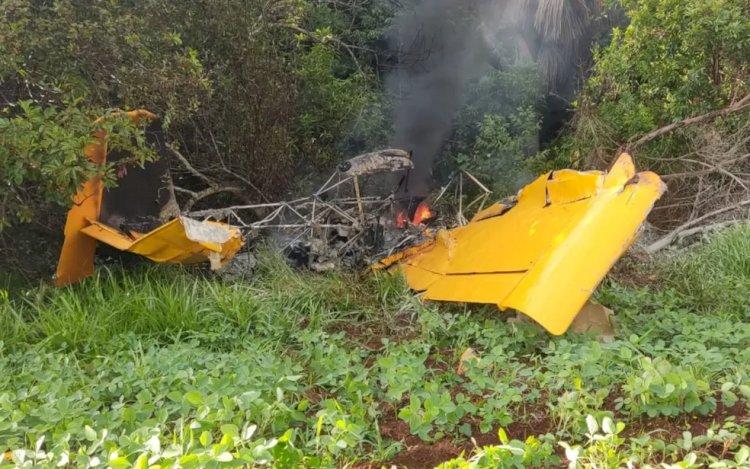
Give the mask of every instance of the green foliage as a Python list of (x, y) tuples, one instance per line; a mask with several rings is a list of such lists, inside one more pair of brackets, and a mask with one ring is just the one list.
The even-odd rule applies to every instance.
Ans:
[(376, 362), (380, 372), (379, 381), (384, 390), (387, 399), (394, 402), (400, 402), (404, 394), (415, 387), (419, 383), (423, 381), (427, 372), (425, 365), (429, 352), (429, 347), (422, 343), (408, 343), (385, 348), (388, 352)]
[(114, 168), (111, 164), (96, 168), (84, 155), (84, 147), (95, 142), (94, 133), (101, 131), (105, 132), (105, 145), (112, 150), (122, 150), (130, 153), (132, 158), (117, 164), (141, 164), (156, 157), (154, 152), (146, 146), (143, 132), (127, 116), (102, 112), (103, 121), (96, 123), (93, 116), (72, 105), (62, 108), (40, 106), (28, 100), (18, 102), (19, 113), (0, 115), (0, 176), (5, 182), (0, 189), (0, 230), (17, 222), (30, 222), (33, 216), (35, 205), (42, 201), (66, 205), (70, 203), (69, 196), (77, 192), (83, 182), (95, 175), (101, 174), (106, 185), (114, 182)]
[[(366, 84), (372, 78), (360, 73), (348, 74), (341, 77), (341, 64), (338, 60), (336, 52), (322, 44), (316, 44), (302, 57), (296, 74), (301, 86), (299, 97), (299, 103), (302, 111), (296, 118), (295, 138), (297, 142), (297, 150), (313, 164), (328, 167), (340, 159), (339, 149), (351, 130), (351, 124), (357, 121), (366, 106), (378, 99)], [(383, 128), (384, 124), (381, 120), (367, 123), (360, 123), (366, 126)]]
[(533, 154), (533, 150), (538, 144), (539, 116), (530, 108), (523, 108), (506, 118), (498, 115), (487, 114), (479, 126), (479, 133), (476, 138), (470, 155), (457, 155), (456, 163), (472, 172), (492, 180), (491, 190), (500, 195), (511, 195), (523, 185), (526, 171), (524, 164), (528, 155)]
[[(595, 67), (578, 102), (575, 130), (571, 141), (564, 141), (558, 149), (568, 155), (568, 161), (575, 161), (592, 154), (609, 155), (621, 144), (632, 138), (664, 125), (726, 106), (732, 101), (747, 94), (750, 89), (750, 76), (747, 71), (750, 46), (750, 8), (744, 0), (624, 0), (620, 2), (626, 10), (631, 22), (625, 29), (614, 29), (610, 44), (595, 52)], [(650, 157), (670, 158), (685, 152), (686, 138), (678, 134), (659, 140), (645, 149)]]
[(693, 372), (671, 364), (663, 358), (658, 358), (654, 360), (645, 357), (640, 359), (640, 367), (644, 370), (641, 374), (629, 377), (623, 388), (626, 397), (622, 400), (630, 411), (636, 414), (644, 413), (651, 417), (659, 415), (672, 416), (694, 412), (705, 415), (715, 408), (715, 401), (709, 394), (711, 390), (708, 382), (695, 376)]
[(564, 442), (559, 443), (565, 450), (566, 457), (570, 462), (570, 467), (576, 467), (580, 464), (584, 467), (621, 467), (628, 462), (628, 456), (620, 449), (625, 440), (618, 435), (626, 428), (622, 422), (614, 423), (610, 417), (604, 417), (600, 422), (589, 414), (586, 418), (587, 431), (586, 436), (587, 440), (585, 446), (571, 446)]
[(536, 65), (523, 63), (509, 67), (505, 70), (495, 70), (485, 75), (471, 87), (467, 101), (457, 118), (455, 133), (447, 151), (452, 162), (459, 167), (467, 170), (488, 184), (491, 189), (501, 196), (515, 193), (530, 177), (527, 166), (530, 157), (536, 154), (539, 144), (538, 134), (541, 118), (542, 85)]
[(537, 468), (556, 467), (561, 463), (560, 458), (555, 455), (553, 445), (546, 441), (542, 441), (532, 436), (523, 441), (509, 439), (505, 431), (501, 428), (498, 432), (498, 437), (502, 445), (487, 446), (480, 449), (468, 461), (463, 456), (439, 465), (437, 469), (492, 469), (533, 467)]
[(156, 0), (136, 3), (99, 0), (84, 3), (67, 0), (40, 3), (32, 0), (4, 0), (1, 6), (5, 14), (0, 18), (0, 75), (13, 92), (32, 97), (40, 103), (80, 99), (83, 106), (96, 105), (103, 107), (145, 107), (160, 114), (167, 123), (197, 107), (208, 85), (196, 51), (185, 44), (173, 21), (163, 21), (173, 12), (168, 4)]
[[(43, 110), (48, 127), (43, 138), (28, 129), (25, 138), (20, 127), (1, 141), (3, 172), (9, 164), (24, 166), (24, 161), (6, 163), (6, 155), (16, 155), (15, 140), (24, 139), (39, 155), (53, 148), (53, 165), (61, 151), (68, 153), (61, 175), (49, 182), (40, 174), (33, 176), (44, 183), (45, 194), (17, 205), (16, 194), (0, 196), (9, 211), (27, 221), (35, 209), (44, 208), (47, 199), (68, 200), (82, 176), (93, 171), (81, 156), (73, 157), (79, 142), (89, 138), (82, 117), (95, 118), (105, 109), (145, 108), (160, 116), (168, 140), (185, 154), (193, 166), (217, 181), (238, 184), (248, 180), (268, 196), (278, 196), (290, 188), (295, 169), (327, 169), (343, 152), (356, 151), (383, 143), (385, 103), (379, 96), (369, 44), (379, 36), (393, 10), (385, 4), (368, 9), (325, 2), (296, 1), (277, 2), (271, 7), (260, 1), (208, 0), (187, 3), (152, 0), (137, 2), (4, 0), (0, 2), (0, 88), (2, 112), (16, 116), (22, 99)], [(9, 223), (3, 215), (0, 224)]]
[(725, 312), (736, 314), (743, 318), (747, 317), (746, 312), (750, 310), (750, 299), (744, 293), (750, 290), (750, 264), (744, 254), (750, 249), (750, 240), (747, 235), (747, 227), (742, 225), (727, 229), (713, 236), (706, 245), (671, 258), (662, 269), (661, 275), (667, 279), (680, 293), (689, 294), (694, 301), (694, 307), (711, 308), (718, 304), (726, 304)]
[[(426, 441), (442, 438), (457, 431), (463, 436), (471, 436), (472, 430), (468, 423), (461, 423), (464, 416), (475, 414), (478, 408), (461, 392), (454, 397), (437, 382), (429, 381), (420, 389), (413, 390), (408, 405), (398, 413), (398, 417), (408, 423), (411, 433)], [(432, 433), (435, 429), (439, 430), (434, 434)]]
[[(560, 467), (556, 446), (564, 441), (567, 459), (582, 467), (648, 466), (665, 462), (690, 466), (742, 467), (747, 457), (742, 442), (750, 433), (744, 420), (715, 412), (717, 398), (726, 406), (745, 404), (750, 397), (750, 326), (743, 319), (745, 311), (733, 312), (740, 292), (727, 291), (712, 304), (693, 309), (695, 287), (730, 251), (741, 265), (748, 251), (721, 248), (742, 238), (731, 230), (693, 253), (706, 267), (696, 265), (693, 280), (664, 277), (661, 290), (605, 285), (598, 298), (617, 310), (618, 335), (601, 343), (592, 337), (570, 334), (554, 340), (531, 325), (508, 323), (495, 310), (444, 308), (415, 302), (399, 277), (304, 274), (293, 270), (272, 254), (261, 255), (259, 270), (249, 283), (229, 283), (176, 270), (153, 269), (127, 274), (104, 271), (80, 286), (58, 290), (35, 289), (19, 297), (0, 297), (0, 412), (9, 417), (0, 421), (0, 445), (13, 450), (14, 463), (50, 467), (67, 458), (74, 465), (125, 467), (130, 464), (217, 466), (275, 464), (281, 467), (338, 467), (368, 462), (387, 463), (404, 447), (393, 428), (404, 428), (424, 442), (448, 439), (465, 446), (474, 437), (498, 434), (499, 442), (447, 463), (443, 467)], [(670, 435), (631, 432), (626, 438), (615, 418), (638, 429), (649, 415), (658, 415), (680, 431)], [(468, 345), (478, 352), (463, 376), (456, 375), (457, 358)], [(707, 430), (688, 434), (694, 416)], [(749, 275), (740, 269), (733, 273), (739, 282)], [(727, 448), (719, 457), (713, 449)]]

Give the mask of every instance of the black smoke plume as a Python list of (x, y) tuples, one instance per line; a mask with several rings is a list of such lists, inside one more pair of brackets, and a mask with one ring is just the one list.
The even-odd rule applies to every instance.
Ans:
[(400, 181), (398, 196), (424, 198), (430, 189), (431, 170), (434, 159), (440, 152), (445, 140), (450, 134), (452, 120), (463, 102), (465, 84), (473, 75), (476, 70), (481, 35), (476, 27), (477, 11), (477, 2), (461, 0), (423, 0), (410, 7), (396, 20), (388, 35), (391, 48), (396, 51), (399, 63), (387, 79), (389, 91), (395, 101), (393, 146), (410, 150), (416, 167)]
[(389, 47), (397, 62), (387, 78), (388, 91), (394, 102), (394, 133), (391, 146), (411, 150), (415, 169), (400, 180), (397, 196), (402, 200), (421, 199), (429, 194), (433, 163), (451, 134), (452, 121), (464, 102), (469, 84), (489, 69), (498, 67), (499, 57), (511, 56), (510, 60), (536, 62), (549, 90), (571, 97), (575, 94), (576, 69), (590, 55), (589, 18), (596, 12), (594, 0), (409, 0), (387, 33)]

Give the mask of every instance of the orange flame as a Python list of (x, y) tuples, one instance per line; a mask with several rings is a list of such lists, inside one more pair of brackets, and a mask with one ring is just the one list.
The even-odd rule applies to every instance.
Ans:
[(420, 225), (434, 216), (432, 211), (428, 204), (423, 201), (418, 206), (415, 212), (412, 222), (415, 225)]
[(406, 211), (407, 210), (399, 209), (396, 215), (395, 225), (399, 228), (405, 228), (409, 225), (418, 226), (422, 226), (428, 220), (434, 217), (434, 214), (429, 205), (423, 201), (417, 207), (412, 219), (410, 220)]

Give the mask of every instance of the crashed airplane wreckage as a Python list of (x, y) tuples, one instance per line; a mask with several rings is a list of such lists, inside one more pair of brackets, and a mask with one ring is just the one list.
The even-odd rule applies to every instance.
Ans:
[[(180, 215), (174, 196), (166, 162), (160, 159), (141, 168), (128, 168), (128, 173), (113, 190), (105, 190), (101, 177), (90, 178), (73, 198), (73, 206), (69, 212), (64, 231), (65, 237), (57, 268), (55, 282), (58, 287), (76, 283), (93, 274), (97, 241), (119, 250), (136, 254), (157, 262), (190, 264), (210, 261), (212, 268), (218, 268), (227, 263), (239, 250), (243, 243), (240, 230), (227, 224), (194, 220)], [(136, 124), (142, 121), (151, 122), (147, 134), (147, 141), (157, 147), (157, 153), (163, 154), (163, 141), (154, 129), (158, 122), (157, 117), (148, 111), (139, 110), (126, 113)], [(95, 164), (102, 165), (108, 160), (113, 162), (127, 155), (109, 155), (104, 144), (104, 135), (96, 135), (97, 141), (87, 146), (83, 153)]]
[[(381, 245), (387, 231), (401, 233), (391, 237), (391, 248), (375, 257), (372, 269), (402, 273), (410, 287), (427, 300), (498, 305), (501, 310), (515, 309), (557, 336), (567, 331), (580, 311), (586, 311), (594, 289), (634, 241), (641, 226), (666, 187), (657, 175), (650, 172), (636, 173), (631, 156), (622, 153), (607, 172), (562, 170), (546, 173), (520, 191), (518, 196), (482, 209), (467, 223), (460, 210), (454, 228), (430, 228), (421, 222), (435, 215), (423, 200), (410, 216), (401, 207), (394, 211), (394, 197), (362, 197), (359, 179), (373, 174), (407, 171), (413, 167), (408, 152), (393, 149), (361, 155), (344, 162), (315, 194), (294, 201), (240, 206), (181, 214), (175, 200), (166, 162), (159, 160), (138, 174), (138, 167), (121, 180), (117, 188), (105, 191), (98, 177), (87, 182), (75, 197), (65, 228), (65, 241), (59, 262), (56, 282), (61, 286), (77, 282), (93, 273), (95, 251), (97, 242), (159, 262), (186, 263), (209, 262), (212, 269), (220, 269), (232, 260), (244, 244), (243, 234), (254, 236), (261, 230), (290, 230), (292, 239), (284, 248), (288, 250), (301, 238), (308, 239), (308, 266), (320, 271), (333, 267), (333, 257), (348, 255), (356, 244), (372, 243), (373, 233), (380, 233)], [(118, 157), (107, 154), (101, 143), (87, 147), (86, 154), (97, 165)], [(266, 211), (259, 221), (245, 223), (237, 213), (243, 210)], [(145, 110), (128, 113), (133, 120), (156, 118)], [(353, 197), (335, 198), (346, 184), (352, 187)], [(478, 199), (483, 205), (490, 193), (467, 172), (467, 176), (486, 192)], [(207, 219), (232, 219), (233, 225)], [(295, 218), (291, 221), (284, 219), (284, 212)], [(163, 148), (163, 141), (157, 138), (154, 143)]]
[(559, 335), (566, 331), (604, 277), (634, 241), (642, 224), (656, 201), (665, 192), (665, 186), (656, 174), (649, 172), (636, 173), (631, 156), (622, 153), (607, 173), (560, 170), (545, 174), (521, 190), (517, 198), (509, 203), (498, 203), (480, 212), (466, 225), (450, 230), (439, 230), (426, 242), (383, 259), (375, 265), (375, 269), (398, 268), (404, 275), (410, 288), (421, 293), (424, 300), (493, 304), (504, 310), (511, 308), (533, 319), (552, 334)]

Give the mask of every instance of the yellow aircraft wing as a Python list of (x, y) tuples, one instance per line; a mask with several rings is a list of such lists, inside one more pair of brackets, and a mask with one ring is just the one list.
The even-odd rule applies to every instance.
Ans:
[(554, 171), (542, 176), (521, 190), (514, 206), (494, 205), (477, 214), (467, 225), (450, 230), (442, 230), (422, 245), (380, 261), (373, 268), (382, 269), (397, 265), (412, 289), (423, 292), (424, 300), (495, 304), (501, 309), (512, 308), (530, 317), (556, 336), (564, 333), (606, 274), (632, 243), (655, 202), (665, 192), (665, 186), (656, 174), (649, 172), (636, 173), (631, 156), (622, 153), (609, 172), (580, 172), (569, 170)]

